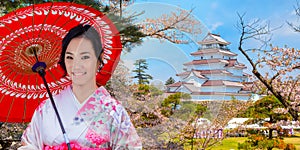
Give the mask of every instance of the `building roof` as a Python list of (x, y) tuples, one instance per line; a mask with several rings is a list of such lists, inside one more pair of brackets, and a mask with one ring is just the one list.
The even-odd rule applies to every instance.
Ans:
[(208, 78), (204, 75), (217, 74), (228, 74), (232, 75), (232, 73), (231, 73), (226, 70), (191, 70), (193, 71), (188, 71), (181, 73), (175, 75), (180, 76), (184, 78), (188, 77), (192, 72), (195, 76), (196, 76), (203, 79), (207, 79)]
[(180, 81), (178, 82), (176, 82), (172, 84), (166, 85), (168, 87), (178, 87), (182, 85), (184, 83)]
[(183, 86), (189, 90), (190, 92), (194, 92), (198, 91), (199, 87), (198, 89), (197, 87), (193, 85), (193, 83), (184, 82), (180, 82), (181, 81), (174, 83), (166, 86), (169, 87), (177, 87), (177, 91), (179, 87)]
[(186, 78), (192, 73), (197, 77), (199, 78), (206, 79), (206, 77), (202, 75), (201, 74), (201, 73), (195, 70), (191, 70), (193, 71), (188, 71), (178, 74), (175, 75), (177, 76), (181, 76), (182, 78)]
[(172, 84), (166, 85), (169, 87), (178, 87), (184, 84), (192, 84), (194, 83), (183, 82), (180, 81), (176, 82)]
[(237, 96), (249, 96), (249, 93), (239, 93), (225, 92), (192, 92), (191, 95), (222, 95)]
[(237, 59), (229, 59), (228, 61), (229, 63), (224, 67), (230, 67), (243, 68), (248, 68), (243, 64), (238, 62)]
[(236, 56), (237, 56), (237, 54), (227, 50), (223, 50), (214, 48), (215, 49), (206, 49), (204, 50), (202, 49), (198, 51), (191, 53), (191, 55), (200, 55), (214, 53), (221, 53), (225, 55)]
[(194, 60), (190, 62), (189, 62), (182, 64), (186, 66), (191, 65), (200, 65), (214, 63), (225, 63), (225, 67), (232, 67), (244, 69), (242, 68), (248, 68), (243, 64), (238, 62), (237, 59), (231, 59), (227, 60), (218, 58), (213, 58), (215, 59), (208, 59), (198, 60)]
[(206, 82), (201, 85), (204, 86), (230, 86), (239, 87), (243, 87), (244, 85), (242, 83), (230, 81), (220, 80), (207, 80)]
[(202, 75), (201, 76), (201, 72), (193, 70), (192, 72), (193, 72), (195, 76), (200, 77), (198, 78), (206, 79), (206, 77)]
[(220, 73), (227, 74), (233, 74), (227, 71), (222, 69), (223, 70), (219, 69), (221, 70), (197, 70), (197, 72), (200, 72), (202, 74), (222, 74)]
[(227, 71), (228, 70), (219, 69), (217, 70), (196, 70), (188, 71), (181, 73), (175, 75), (177, 76), (181, 76), (182, 78), (186, 78), (192, 73), (197, 77), (204, 79), (207, 79), (206, 75), (217, 74), (223, 74), (232, 75), (233, 77), (232, 73)]
[(184, 72), (181, 73), (175, 75), (177, 76), (188, 76), (189, 75), (191, 71), (188, 71)]
[(228, 42), (222, 38), (221, 37), (219, 34), (208, 33), (204, 39), (201, 41), (197, 43), (202, 44), (210, 44), (217, 43), (221, 44), (228, 45), (231, 43), (229, 42)]
[(198, 60), (194, 60), (190, 62), (189, 62), (182, 64), (186, 66), (187, 65), (199, 65), (203, 64), (218, 63), (223, 63), (227, 64), (229, 62), (226, 60), (221, 59), (217, 58), (219, 59), (208, 59)]

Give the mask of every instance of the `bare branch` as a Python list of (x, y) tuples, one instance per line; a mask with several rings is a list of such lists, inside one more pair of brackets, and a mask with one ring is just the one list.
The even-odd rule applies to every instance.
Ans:
[[(300, 32), (300, 26), (299, 25), (295, 25), (291, 22), (287, 21), (285, 22), (296, 32)], [(300, 5), (298, 1), (297, 2), (296, 6), (294, 6), (294, 11), (295, 9), (296, 16), (300, 17)]]

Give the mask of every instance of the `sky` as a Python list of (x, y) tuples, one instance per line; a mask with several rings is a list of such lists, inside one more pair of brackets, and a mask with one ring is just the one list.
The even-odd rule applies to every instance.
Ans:
[[(240, 53), (237, 48), (237, 46), (240, 34), (236, 26), (239, 19), (237, 14), (245, 14), (244, 20), (249, 21), (259, 19), (264, 22), (269, 22), (272, 28), (282, 27), (273, 32), (271, 44), (282, 47), (284, 46), (293, 47), (298, 49), (300, 46), (300, 34), (293, 31), (287, 24), (288, 21), (296, 24), (300, 24), (300, 22), (295, 13), (296, 0), (212, 0), (135, 0), (134, 4), (126, 8), (126, 11), (133, 12), (137, 12), (144, 11), (144, 14), (138, 17), (137, 22), (146, 18), (156, 18), (163, 14), (170, 13), (178, 8), (180, 9), (189, 10), (193, 9), (192, 16), (202, 24), (203, 33), (196, 39), (187, 34), (186, 36), (191, 38), (194, 42), (184, 45), (173, 44), (169, 42), (161, 42), (156, 39), (148, 38), (143, 40), (143, 44), (132, 49), (131, 52), (122, 54), (121, 58), (125, 64), (130, 70), (134, 69), (133, 62), (138, 59), (146, 59), (149, 66), (147, 72), (153, 76), (153, 81), (159, 81), (163, 83), (170, 77), (174, 78), (177, 82), (179, 79), (175, 74), (183, 72), (183, 63), (189, 62), (193, 59), (190, 55), (191, 52), (196, 52), (199, 45), (195, 42), (200, 40), (209, 32), (221, 35), (222, 38), (231, 43), (228, 47), (231, 51), (238, 54), (237, 60), (240, 62), (245, 64), (249, 67), (244, 71), (249, 74), (251, 68), (245, 59)], [(248, 42), (246, 46), (255, 47), (255, 43)]]

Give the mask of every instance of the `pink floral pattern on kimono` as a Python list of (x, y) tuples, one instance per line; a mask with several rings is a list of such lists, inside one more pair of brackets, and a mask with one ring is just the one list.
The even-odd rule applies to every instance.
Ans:
[[(75, 123), (79, 124), (83, 122), (91, 122), (88, 130), (86, 136), (86, 138), (97, 146), (100, 146), (101, 144), (109, 142), (110, 146), (114, 149), (116, 148), (133, 147), (137, 147), (141, 146), (139, 138), (135, 136), (136, 134), (135, 130), (126, 111), (122, 105), (118, 101), (111, 97), (109, 93), (103, 88), (98, 88), (95, 92), (87, 101), (85, 105), (79, 110), (76, 116), (76, 121), (81, 120)], [(115, 137), (112, 141), (110, 137)]]

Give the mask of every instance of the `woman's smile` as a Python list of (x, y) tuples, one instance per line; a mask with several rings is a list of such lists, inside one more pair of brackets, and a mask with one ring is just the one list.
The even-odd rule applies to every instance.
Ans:
[(87, 74), (87, 72), (72, 72), (72, 75), (75, 76), (82, 76)]

